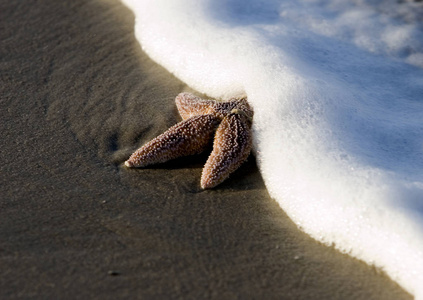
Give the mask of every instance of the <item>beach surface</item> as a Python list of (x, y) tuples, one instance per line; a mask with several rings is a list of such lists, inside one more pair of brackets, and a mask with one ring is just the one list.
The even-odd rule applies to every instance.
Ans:
[(268, 194), (253, 157), (220, 186), (212, 190), (202, 191), (199, 186), (201, 169), (208, 155), (180, 159), (154, 167), (134, 170), (123, 167), (123, 163), (134, 150), (180, 120), (173, 100), (178, 93), (192, 90), (144, 55), (134, 36), (134, 15), (118, 1), (46, 1), (12, 1), (0, 0), (0, 130), (2, 134), (0, 177), (0, 264), (3, 268), (0, 283), (0, 299), (175, 299), (412, 299), (380, 270), (316, 242), (298, 229)]

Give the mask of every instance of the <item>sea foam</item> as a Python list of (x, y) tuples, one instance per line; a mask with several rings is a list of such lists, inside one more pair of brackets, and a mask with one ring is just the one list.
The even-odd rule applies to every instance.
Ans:
[(142, 47), (153, 59), (195, 89), (210, 96), (225, 99), (246, 94), (255, 111), (253, 127), (254, 135), (254, 151), (267, 188), (283, 209), (301, 229), (316, 239), (380, 268), (417, 298), (423, 299), (423, 112), (423, 26), (419, 18), (423, 12), (423, 7), (420, 3), (370, 0), (353, 1), (339, 0), (267, 0), (215, 0), (211, 1), (189, 0), (122, 0), (136, 15), (135, 33)]

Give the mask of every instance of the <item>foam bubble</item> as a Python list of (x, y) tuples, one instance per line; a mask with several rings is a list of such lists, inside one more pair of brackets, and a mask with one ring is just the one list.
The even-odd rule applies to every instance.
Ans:
[(124, 0), (136, 15), (136, 35), (144, 50), (155, 60), (198, 91), (222, 98), (246, 94), (255, 111), (253, 128), (255, 153), (268, 190), (292, 219), (306, 232), (317, 239), (383, 269), (390, 276), (418, 298), (423, 298), (423, 129), (423, 100), (423, 64), (422, 25), (415, 16), (417, 9), (414, 3), (399, 4), (394, 1), (305, 0), (301, 1), (219, 0), (210, 1), (188, 0)]

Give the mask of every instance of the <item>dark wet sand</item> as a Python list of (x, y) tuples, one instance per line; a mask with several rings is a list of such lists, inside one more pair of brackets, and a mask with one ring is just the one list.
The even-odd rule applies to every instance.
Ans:
[(0, 0), (0, 129), (1, 133), (0, 164), (0, 299), (7, 299), (273, 299), (410, 299), (409, 295), (379, 271), (330, 248), (320, 245), (298, 230), (267, 193), (253, 157), (224, 184), (213, 190), (202, 192), (199, 188), (199, 179), (206, 156), (181, 159), (153, 168), (129, 171), (121, 165), (132, 151), (179, 120), (173, 101), (175, 95), (189, 88), (144, 55), (133, 36), (133, 15), (117, 1), (58, 1), (54, 0), (26, 1)]

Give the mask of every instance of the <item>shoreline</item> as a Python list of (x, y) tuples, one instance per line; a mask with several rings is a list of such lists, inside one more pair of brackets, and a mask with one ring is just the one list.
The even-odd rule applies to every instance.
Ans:
[(190, 298), (339, 299), (411, 299), (410, 295), (378, 270), (346, 255), (316, 242), (298, 229), (268, 194), (253, 157), (216, 189), (201, 192), (199, 182), (206, 154), (191, 158), (183, 158), (147, 169), (129, 170), (121, 165), (136, 148), (179, 121), (174, 101), (175, 95), (189, 88), (151, 60), (142, 52), (133, 35), (133, 14), (118, 1), (66, 1), (62, 3), (44, 0), (30, 5), (1, 0), (2, 49), (3, 83), (1, 87), (1, 131), (5, 133), (1, 153), (1, 240), (0, 260), (5, 274), (0, 281), (0, 297), (10, 299), (52, 297), (63, 299), (86, 298)]

